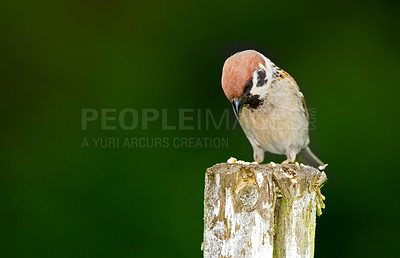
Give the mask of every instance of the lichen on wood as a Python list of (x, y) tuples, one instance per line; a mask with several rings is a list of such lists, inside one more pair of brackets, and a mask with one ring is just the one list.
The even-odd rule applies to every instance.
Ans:
[(204, 240), (203, 245), (204, 257), (313, 257), (316, 213), (321, 211), (323, 207), (323, 197), (320, 192), (320, 187), (326, 179), (326, 174), (312, 167), (295, 164), (282, 165), (273, 163), (264, 165), (245, 163), (221, 163), (213, 166), (206, 171), (204, 210)]

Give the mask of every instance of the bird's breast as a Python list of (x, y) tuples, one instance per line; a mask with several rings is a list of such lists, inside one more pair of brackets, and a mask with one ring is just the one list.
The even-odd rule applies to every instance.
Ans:
[(244, 105), (240, 114), (239, 121), (246, 135), (252, 143), (256, 143), (262, 148), (267, 151), (278, 154), (285, 154), (289, 148), (295, 148), (297, 153), (308, 144), (308, 121), (302, 105), (302, 95), (298, 90), (287, 88), (276, 90), (272, 87), (265, 96), (264, 99), (257, 102), (258, 106), (253, 103), (254, 108), (250, 105)]

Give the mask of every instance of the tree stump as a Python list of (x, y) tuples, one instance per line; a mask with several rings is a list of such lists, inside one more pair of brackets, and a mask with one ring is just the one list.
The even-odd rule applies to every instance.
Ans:
[(323, 197), (320, 191), (320, 187), (326, 180), (326, 174), (310, 166), (291, 164), (286, 165), (271, 163), (264, 165), (242, 162), (234, 163), (220, 163), (206, 170), (204, 202), (204, 241), (202, 246), (205, 257), (314, 257), (314, 243), (316, 223), (316, 214), (321, 214), (321, 209), (324, 208)]

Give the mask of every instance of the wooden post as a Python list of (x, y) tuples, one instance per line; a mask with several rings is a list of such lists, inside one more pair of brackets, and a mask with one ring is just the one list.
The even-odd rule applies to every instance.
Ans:
[(262, 165), (242, 162), (217, 164), (206, 170), (204, 202), (204, 241), (202, 246), (205, 257), (314, 257), (314, 244), (316, 221), (316, 214), (321, 214), (321, 210), (324, 206), (320, 187), (326, 180), (326, 174), (312, 167), (295, 164), (284, 165), (272, 163)]

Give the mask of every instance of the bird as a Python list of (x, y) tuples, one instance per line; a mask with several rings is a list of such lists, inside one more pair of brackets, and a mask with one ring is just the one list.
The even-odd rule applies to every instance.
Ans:
[(265, 151), (276, 154), (287, 155), (282, 164), (294, 163), (297, 156), (307, 164), (316, 167), (325, 165), (311, 150), (309, 146), (309, 117), (304, 97), (295, 80), (286, 72), (277, 66), (262, 54), (254, 50), (246, 50), (236, 53), (226, 59), (223, 65), (221, 83), (225, 95), (231, 103), (236, 117), (252, 147), (254, 162), (263, 163)]

